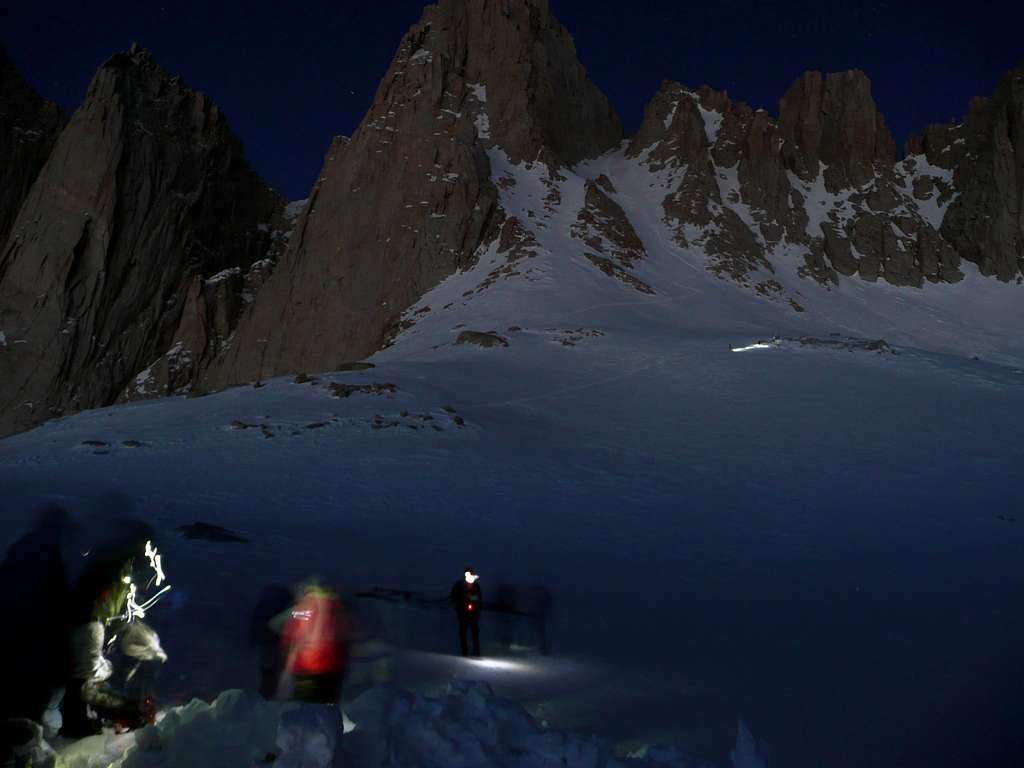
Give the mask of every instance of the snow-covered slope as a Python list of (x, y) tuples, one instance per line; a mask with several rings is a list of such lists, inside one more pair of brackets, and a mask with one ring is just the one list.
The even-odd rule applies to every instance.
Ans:
[[(312, 196), (298, 232), (319, 231), (316, 260), (278, 272), (276, 295), (297, 311), (285, 338), (276, 304), (263, 306), (260, 322), (232, 340), (248, 371), (265, 371), (259, 343), (279, 345), (278, 371), (311, 361), (341, 362), (327, 341), (366, 320), (320, 279), (328, 272), (374, 311), (372, 329), (338, 349), (364, 349), (394, 310), (384, 299), (420, 295), (371, 365), (183, 398), (85, 412), (0, 441), (0, 546), (19, 536), (35, 503), (57, 499), (93, 528), (92, 507), (108, 493), (156, 525), (174, 589), (152, 614), (170, 658), (156, 691), (167, 705), (255, 684), (259, 663), (247, 627), (263, 590), (316, 575), (342, 588), (359, 630), (347, 699), (379, 683), (396, 683), (429, 700), (453, 681), (482, 680), (524, 705), (543, 728), (599, 734), (623, 757), (661, 743), (724, 766), (732, 749), (749, 765), (762, 763), (742, 716), (783, 766), (956, 765), (1020, 759), (1024, 566), (1018, 473), (1024, 457), (1024, 305), (1020, 285), (987, 277), (933, 240), (958, 198), (949, 169), (918, 153), (878, 180), (862, 180), (877, 157), (832, 158), (823, 143), (786, 172), (779, 128), (764, 115), (669, 85), (651, 112), (652, 131), (597, 158), (568, 167), (524, 138), (518, 161), (496, 139), (519, 126), (517, 106), (474, 74), (461, 95), (446, 91), (452, 61), (438, 54), (431, 80), (459, 110), (462, 163), (481, 193), (447, 209), (456, 180), (426, 172), (431, 199), (421, 211), (390, 186), (408, 244), (393, 247), (415, 268), (434, 257), (426, 225), (444, 226), (446, 257), (421, 283), (466, 264), (428, 291), (374, 251), (395, 220), (370, 228)], [(484, 615), (484, 663), (454, 659), (455, 627), (443, 598), (467, 561), (481, 572), (485, 593), (551, 597), (547, 619)], [(199, 521), (238, 531), (247, 541), (232, 544), (182, 539), (176, 528)], [(750, 167), (730, 157), (737, 136), (762, 131), (771, 150)], [(448, 738), (443, 704), (425, 703), (423, 725), (430, 749)], [(339, 140), (328, 163), (353, 164), (370, 185), (382, 174)], [(341, 176), (327, 176), (339, 200), (357, 199), (383, 218), (374, 198)], [(339, 266), (334, 228), (359, 230), (349, 272)], [(371, 267), (380, 295), (344, 281)], [(477, 253), (458, 252), (467, 232), (455, 215), (473, 220)], [(914, 247), (909, 274), (881, 265)], [(856, 242), (877, 235), (879, 254), (861, 252)], [(388, 156), (402, 168), (406, 150), (396, 143)], [(848, 254), (858, 275), (836, 276)], [(399, 114), (381, 100), (382, 126)], [(408, 125), (437, 123), (429, 110)], [(439, 131), (427, 143), (455, 144)], [(417, 68), (436, 60), (415, 51)], [(554, 654), (537, 655), (546, 636)], [(836, 87), (862, 87), (845, 75)]]
[[(166, 704), (256, 682), (257, 659), (247, 640), (247, 622), (262, 589), (318, 574), (343, 588), (362, 628), (351, 691), (385, 680), (428, 693), (455, 677), (484, 678), (557, 728), (601, 734), (625, 752), (663, 742), (725, 765), (740, 715), (770, 744), (780, 765), (895, 765), (909, 752), (945, 766), (946, 754), (997, 755), (1012, 742), (1020, 704), (1019, 678), (1000, 672), (1022, 664), (1020, 493), (1012, 482), (1022, 461), (1024, 375), (1016, 368), (897, 346), (896, 354), (855, 345), (783, 343), (733, 353), (773, 334), (800, 333), (804, 316), (749, 297), (729, 282), (706, 280), (706, 292), (644, 295), (579, 259), (547, 251), (539, 225), (537, 255), (516, 261), (515, 274), (467, 297), (487, 273), (487, 262), (448, 281), (428, 298), (433, 307), (367, 370), (330, 374), (300, 385), (287, 378), (200, 398), (162, 400), (82, 413), (0, 442), (2, 545), (17, 537), (33, 504), (54, 497), (86, 518), (100, 496), (113, 491), (158, 527), (174, 591), (152, 614), (171, 658), (157, 688)], [(454, 622), (442, 605), (447, 588), (467, 561), (479, 568), (486, 592), (504, 584), (523, 595), (540, 582), (552, 595), (550, 661), (522, 655), (537, 639), (530, 623), (484, 617), (484, 654), (509, 666), (476, 668), (444, 659), (456, 649)], [(233, 545), (180, 539), (174, 528), (199, 520), (237, 530), (251, 542)], [(638, 273), (660, 292), (686, 270), (684, 253), (670, 266), (650, 254)], [(405, 607), (354, 596), (374, 586), (415, 591), (425, 603)], [(465, 330), (500, 333), (508, 347), (454, 343)], [(560, 186), (563, 202), (578, 194), (583, 183), (571, 178)], [(556, 209), (543, 223), (552, 231), (571, 220)], [(938, 729), (952, 715), (958, 729)]]
[[(501, 208), (517, 222), (514, 239), (492, 243), (473, 268), (456, 274), (426, 295), (405, 314), (408, 329), (393, 350), (382, 352), (382, 359), (407, 358), (412, 351), (447, 343), (455, 326), (502, 330), (512, 325), (608, 324), (642, 334), (650, 327), (675, 328), (678, 333), (829, 335), (882, 338), (892, 343), (1012, 365), (1024, 364), (1024, 343), (1016, 329), (1024, 326), (1024, 288), (981, 276), (974, 265), (964, 262), (962, 282), (926, 284), (918, 289), (852, 278), (824, 284), (805, 276), (802, 245), (779, 244), (772, 250), (771, 265), (738, 279), (716, 274), (704, 240), (708, 230), (695, 230), (683, 245), (662, 203), (679, 186), (686, 169), (653, 169), (647, 157), (630, 158), (624, 148), (570, 170), (549, 168), (541, 162), (512, 164), (501, 150), (491, 150), (492, 175), (501, 191)], [(579, 235), (579, 214), (586, 209), (586, 185), (603, 178), (611, 181), (608, 197), (617, 204), (642, 243), (642, 256), (609, 276), (587, 256), (598, 252)], [(808, 193), (808, 211), (820, 207), (837, 217), (847, 202), (842, 196), (828, 195), (822, 186), (820, 200)], [(752, 222), (749, 209), (726, 193), (723, 204)], [(616, 247), (605, 239), (606, 252)]]

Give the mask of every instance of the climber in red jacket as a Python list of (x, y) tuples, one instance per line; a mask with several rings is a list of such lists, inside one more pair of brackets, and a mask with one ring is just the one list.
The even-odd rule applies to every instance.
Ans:
[(328, 703), (338, 702), (348, 654), (347, 627), (343, 607), (337, 595), (322, 586), (312, 585), (305, 588), (283, 627), (281, 636), (286, 672), (292, 676), (295, 686), (294, 697), (300, 701)]

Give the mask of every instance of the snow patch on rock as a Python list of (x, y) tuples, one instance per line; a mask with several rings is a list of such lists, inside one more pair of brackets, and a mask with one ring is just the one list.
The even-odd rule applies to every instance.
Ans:
[(697, 104), (703, 119), (705, 127), (705, 132), (710, 145), (714, 146), (716, 142), (724, 118), (723, 114), (717, 111), (705, 109), (699, 102)]
[(241, 269), (238, 267), (233, 267), (224, 270), (216, 274), (205, 280), (206, 285), (214, 285), (228, 280), (233, 277), (241, 275)]
[(473, 83), (466, 85), (473, 93), (479, 103), (483, 105), (487, 103), (487, 88), (485, 84)]
[(842, 228), (848, 223), (855, 213), (849, 199), (858, 190), (848, 189), (838, 193), (833, 193), (828, 190), (825, 183), (825, 172), (828, 166), (820, 162), (817, 178), (810, 182), (804, 181), (791, 171), (786, 171), (792, 188), (796, 188), (804, 199), (804, 206), (807, 217), (806, 234), (812, 238), (819, 238), (824, 236), (822, 224), (835, 224)]
[[(954, 170), (932, 165), (924, 154), (908, 156), (897, 166), (897, 170), (902, 172), (902, 190), (916, 208), (917, 213), (937, 231), (939, 231), (949, 206), (957, 197), (959, 193), (952, 191), (943, 198), (942, 190), (937, 186), (942, 183), (948, 190), (953, 190)], [(921, 199), (914, 194), (915, 181), (927, 178), (932, 181), (933, 188), (928, 197)]]
[(287, 220), (291, 220), (297, 218), (305, 208), (309, 201), (309, 198), (294, 201), (287, 204), (284, 211), (284, 215)]
[(677, 98), (671, 105), (669, 112), (666, 116), (664, 120), (664, 126), (667, 130), (670, 127), (673, 121), (678, 110), (679, 101)]

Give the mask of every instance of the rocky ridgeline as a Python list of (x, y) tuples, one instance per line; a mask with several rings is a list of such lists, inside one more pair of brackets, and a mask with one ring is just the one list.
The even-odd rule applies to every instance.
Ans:
[[(205, 357), (217, 353), (215, 341), (231, 327), (237, 298), (225, 285), (208, 291), (205, 279), (229, 270), (248, 271), (274, 250), (273, 229), (283, 226), (283, 201), (265, 186), (246, 163), (240, 142), (233, 136), (217, 106), (160, 68), (146, 51), (136, 47), (107, 61), (94, 77), (84, 101), (61, 134), (20, 209), (0, 258), (0, 327), (9, 341), (0, 351), (0, 435), (70, 411), (110, 404), (162, 355), (174, 359), (153, 374), (152, 395), (186, 386)], [(253, 291), (258, 279), (248, 281)]]
[(703, 246), (713, 273), (742, 282), (753, 280), (752, 287), (765, 294), (778, 290), (770, 277), (780, 259), (799, 259), (804, 277), (834, 284), (843, 275), (920, 287), (924, 281), (955, 281), (960, 278), (958, 253), (939, 236), (930, 212), (949, 203), (952, 191), (945, 174), (911, 158), (897, 165), (893, 140), (871, 97), (870, 85), (864, 73), (853, 71), (824, 76), (814, 71), (806, 74), (782, 97), (778, 120), (707, 87), (692, 92), (677, 83), (665, 83), (648, 108), (641, 128), (627, 152), (655, 172), (682, 177), (678, 183), (672, 183), (663, 203), (665, 219), (673, 225), (678, 244)]
[(423, 19), (406, 34), (367, 115), (351, 138), (335, 139), (281, 269), (269, 282), (262, 297), (244, 317), (233, 347), (209, 374), (212, 388), (298, 370), (329, 370), (342, 361), (360, 359), (381, 348), (405, 310), (442, 279), (473, 262), (479, 247), (499, 237), (503, 228), (516, 226), (500, 210), (487, 150), (499, 146), (513, 161), (541, 159), (554, 169), (609, 150), (621, 140), (621, 128), (606, 99), (587, 79), (567, 31), (550, 15), (546, 0), (476, 3), (465, 0), (446, 0), (426, 8)]
[[(529, 279), (547, 231), (560, 226), (592, 267), (637, 293), (658, 292), (633, 272), (650, 257), (611, 172), (583, 180), (582, 199), (565, 197), (566, 181), (581, 161), (616, 152), (665, 190), (658, 217), (678, 246), (700, 254), (709, 273), (803, 310), (775, 277), (781, 265), (797, 265), (800, 276), (828, 287), (849, 278), (913, 288), (960, 281), (964, 260), (1000, 281), (1020, 281), (1024, 261), (1024, 66), (1007, 74), (990, 99), (975, 99), (962, 123), (932, 126), (909, 142), (901, 160), (863, 72), (806, 73), (782, 96), (777, 117), (731, 100), (726, 93), (666, 81), (648, 106), (639, 131), (624, 144), (619, 120), (578, 61), (571, 36), (551, 14), (546, 0), (441, 0), (405, 35), (365, 118), (352, 136), (334, 139), (307, 203), (288, 207), (252, 172), (216, 105), (160, 68), (146, 51), (135, 48), (104, 63), (66, 128), (56, 107), (35, 95), (0, 52), (0, 436), (53, 416), (122, 400), (207, 391), (287, 373), (326, 371), (373, 354), (416, 318), (405, 314), (427, 291), (489, 250), (500, 260), (472, 296), (502, 279)], [(526, 169), (540, 182), (542, 200), (516, 187), (515, 169)]]

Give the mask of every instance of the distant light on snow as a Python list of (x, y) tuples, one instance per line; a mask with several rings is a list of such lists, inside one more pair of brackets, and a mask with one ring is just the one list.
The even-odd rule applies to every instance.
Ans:
[(521, 672), (529, 671), (530, 668), (528, 664), (521, 662), (507, 660), (489, 659), (471, 659), (470, 661), (473, 665), (487, 669), (500, 671)]
[(759, 342), (754, 344), (740, 347), (735, 347), (730, 350), (733, 352), (742, 352), (760, 349), (771, 349), (774, 345), (767, 343)]

